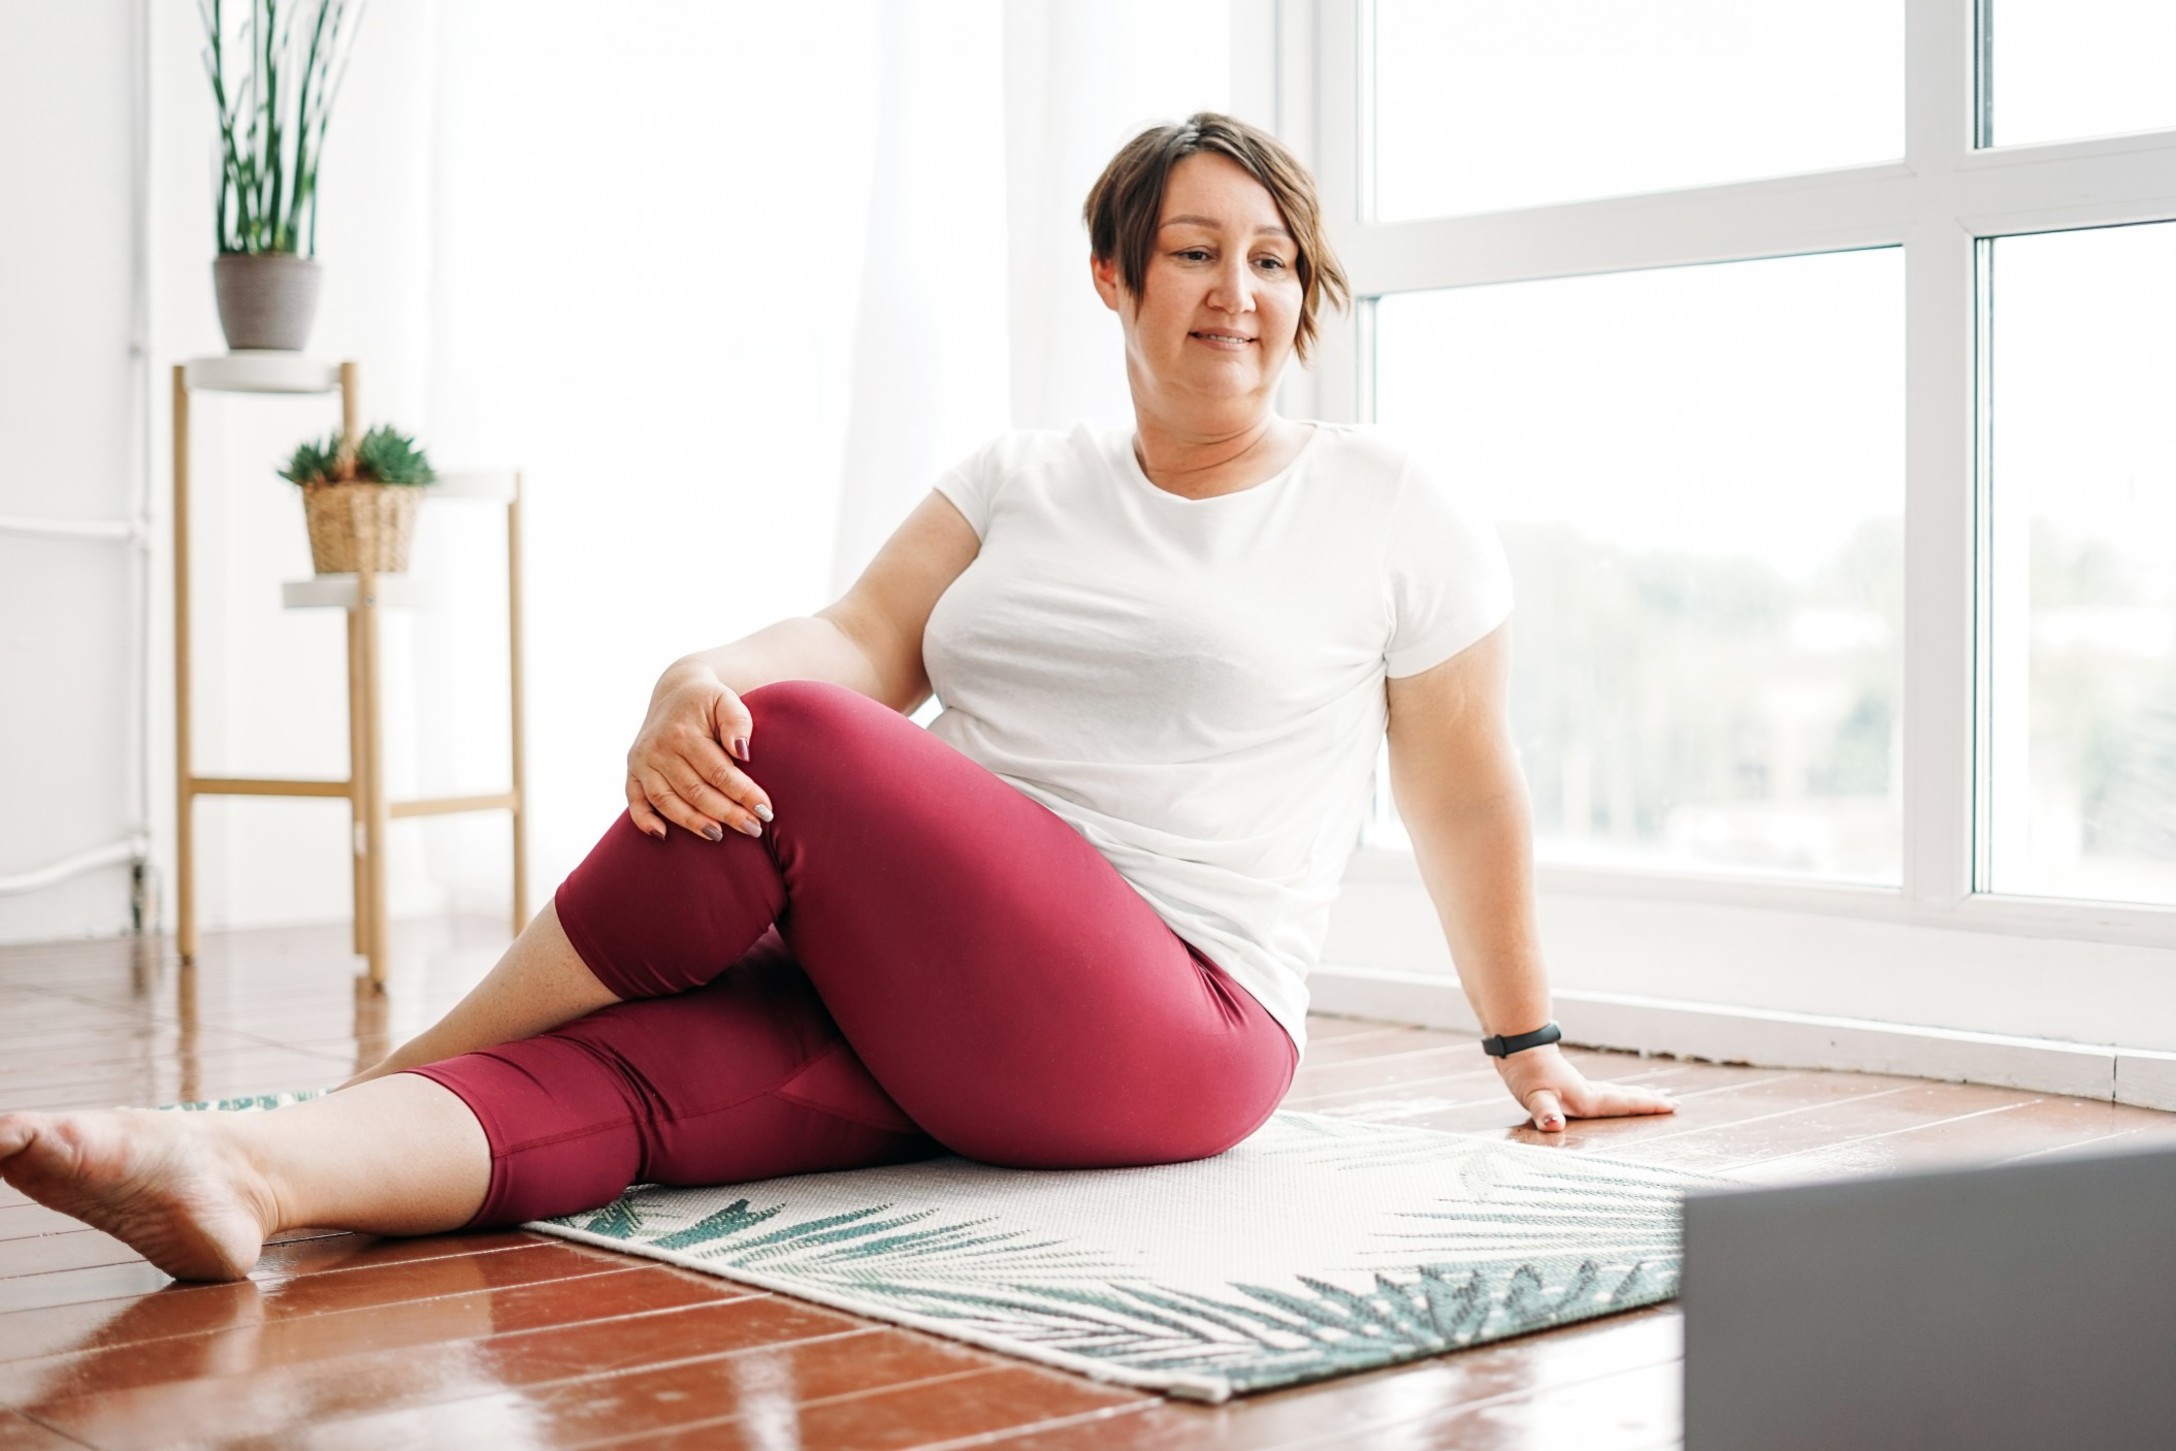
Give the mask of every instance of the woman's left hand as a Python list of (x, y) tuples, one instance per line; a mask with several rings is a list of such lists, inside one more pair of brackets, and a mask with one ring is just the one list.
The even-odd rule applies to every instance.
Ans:
[(1493, 1060), (1511, 1095), (1529, 1112), (1536, 1127), (1545, 1132), (1561, 1132), (1569, 1118), (1591, 1118), (1674, 1113), (1676, 1100), (1662, 1091), (1588, 1080), (1552, 1043)]

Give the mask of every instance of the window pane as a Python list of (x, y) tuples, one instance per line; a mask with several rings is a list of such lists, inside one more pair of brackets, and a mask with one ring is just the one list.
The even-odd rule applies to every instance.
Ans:
[(2176, 127), (2176, 88), (2170, 81), (2171, 62), (2176, 60), (2176, 5), (2167, 0), (1994, 0), (1990, 29), (1981, 36), (1989, 60), (1983, 145), (2008, 145)]
[(2176, 367), (2167, 339), (2176, 334), (2176, 223), (2000, 238), (1990, 244), (1991, 490), (1988, 551), (1989, 655), (1982, 696), (1989, 735), (1989, 887), (2000, 892), (2176, 904), (2176, 461), (2167, 438)]
[(1893, 882), (1899, 871), (1903, 458), (1903, 263), (1897, 248), (1396, 295), (1377, 303), (1377, 417), (1497, 522), (1516, 574), (1513, 718), (1544, 860), (1649, 868), (1750, 871)]
[(1675, 0), (1667, 5), (1609, 0), (1552, 0), (1546, 4), (1487, 3), (1483, 0), (1374, 0), (1374, 216), (1383, 221), (1504, 209), (1744, 180), (1895, 159), (1903, 156), (1903, 0), (1833, 0), (1818, 6), (1743, 3), (1739, 0)]

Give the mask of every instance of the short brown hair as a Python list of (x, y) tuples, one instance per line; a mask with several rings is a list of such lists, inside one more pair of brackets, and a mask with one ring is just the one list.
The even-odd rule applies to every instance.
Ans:
[(1200, 111), (1183, 122), (1152, 127), (1133, 138), (1114, 156), (1090, 191), (1083, 210), (1095, 259), (1116, 262), (1121, 282), (1136, 297), (1143, 295), (1170, 171), (1184, 157), (1210, 151), (1236, 162), (1268, 191), (1294, 238), (1302, 295), (1295, 350), (1304, 363), (1317, 330), (1316, 315), (1325, 296), (1342, 309), (1350, 299), (1349, 285), (1325, 234), (1313, 178), (1287, 148), (1269, 133), (1228, 115)]

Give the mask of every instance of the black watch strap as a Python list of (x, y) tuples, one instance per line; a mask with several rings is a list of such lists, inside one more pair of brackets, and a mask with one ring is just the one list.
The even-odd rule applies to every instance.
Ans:
[(1503, 1057), (1531, 1048), (1559, 1042), (1563, 1036), (1560, 1027), (1552, 1021), (1540, 1029), (1513, 1037), (1496, 1036), (1484, 1038), (1481, 1045), (1486, 1054), (1496, 1057)]

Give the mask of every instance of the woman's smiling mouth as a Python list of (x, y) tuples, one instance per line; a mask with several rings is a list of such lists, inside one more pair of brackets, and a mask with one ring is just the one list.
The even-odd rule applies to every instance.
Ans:
[(1240, 349), (1250, 345), (1255, 339), (1242, 335), (1204, 331), (1198, 331), (1188, 334), (1191, 338), (1202, 341), (1213, 347), (1230, 350)]

